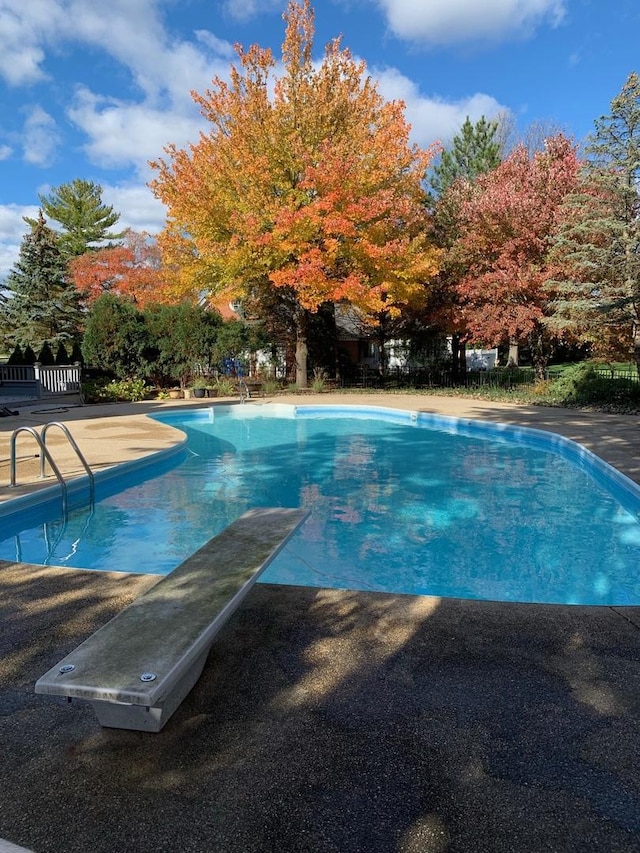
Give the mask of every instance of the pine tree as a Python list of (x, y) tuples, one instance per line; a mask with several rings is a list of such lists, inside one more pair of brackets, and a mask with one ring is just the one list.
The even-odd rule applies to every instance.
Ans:
[(452, 333), (453, 375), (467, 368), (463, 341), (467, 334), (457, 284), (469, 272), (450, 251), (459, 235), (460, 227), (460, 209), (474, 181), (481, 175), (490, 172), (500, 164), (502, 147), (498, 137), (498, 122), (488, 121), (483, 117), (473, 125), (467, 116), (459, 134), (454, 137), (451, 148), (444, 150), (439, 161), (433, 169), (430, 178), (429, 200), (433, 215), (432, 222), (434, 243), (445, 250), (439, 278), (439, 287), (433, 290), (438, 299), (429, 306), (430, 320), (436, 319)]
[(55, 357), (55, 365), (67, 365), (70, 363), (68, 353), (66, 348), (61, 341), (57, 349)]
[(11, 296), (0, 309), (6, 330), (5, 335), (10, 346), (31, 344), (38, 352), (46, 341), (55, 347), (62, 343), (72, 342), (78, 335), (83, 320), (77, 292), (66, 280), (66, 262), (60, 250), (56, 233), (48, 227), (41, 210), (39, 216), (22, 241), (18, 258), (6, 281), (6, 290)]
[(555, 274), (548, 286), (556, 292), (552, 322), (556, 329), (569, 330), (575, 337), (593, 342), (596, 350), (605, 353), (627, 353), (631, 347), (640, 374), (640, 196), (638, 190), (640, 175), (640, 79), (635, 72), (629, 76), (620, 93), (611, 103), (611, 113), (598, 119), (586, 150), (587, 158), (579, 189), (567, 197), (554, 238), (551, 256)]
[(440, 160), (434, 167), (430, 179), (430, 185), (435, 195), (439, 198), (459, 177), (471, 182), (479, 175), (490, 171), (501, 163), (501, 147), (496, 135), (499, 123), (486, 120), (484, 116), (473, 125), (467, 116), (459, 134), (453, 138), (451, 148), (443, 150)]
[(30, 344), (27, 344), (23, 354), (23, 359), (22, 363), (26, 365), (33, 365), (37, 361), (37, 357), (33, 349)]
[(102, 204), (102, 187), (94, 182), (81, 179), (75, 179), (69, 183), (53, 188), (50, 194), (39, 196), (42, 209), (48, 218), (61, 225), (60, 244), (61, 251), (67, 258), (80, 256), (91, 248), (110, 240), (119, 240), (125, 233), (110, 233), (109, 229), (119, 220), (120, 214), (114, 211), (113, 207)]
[(13, 365), (21, 365), (25, 364), (24, 353), (23, 355), (22, 347), (18, 344), (16, 344), (6, 364)]
[(47, 341), (45, 341), (42, 346), (38, 354), (37, 360), (40, 364), (48, 366), (55, 364), (55, 358), (51, 347)]

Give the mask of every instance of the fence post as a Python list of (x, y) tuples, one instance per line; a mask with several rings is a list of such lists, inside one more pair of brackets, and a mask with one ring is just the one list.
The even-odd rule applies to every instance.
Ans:
[(34, 370), (34, 378), (36, 381), (36, 389), (38, 398), (42, 398), (42, 389), (41, 374), (40, 370), (41, 366), (41, 363), (36, 361), (33, 366)]

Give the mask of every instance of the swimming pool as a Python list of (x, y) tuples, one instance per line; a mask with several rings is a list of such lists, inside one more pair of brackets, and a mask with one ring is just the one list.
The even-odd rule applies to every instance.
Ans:
[(551, 433), (420, 413), (368, 407), (290, 406), (273, 404), (260, 406), (216, 406), (206, 410), (172, 412), (154, 417), (185, 432), (186, 446), (144, 468), (123, 466), (118, 478), (98, 479), (94, 511), (80, 495), (66, 522), (59, 517), (60, 497), (21, 508), (20, 498), (0, 518), (0, 559), (92, 569), (166, 573), (251, 506), (306, 506), (312, 515), (262, 577), (262, 582), (498, 600), (614, 605), (640, 603), (640, 488), (580, 446)]

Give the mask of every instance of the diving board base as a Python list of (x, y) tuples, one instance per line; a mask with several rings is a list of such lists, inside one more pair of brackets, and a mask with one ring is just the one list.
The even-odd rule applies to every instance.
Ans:
[(101, 726), (108, 728), (117, 728), (156, 733), (161, 730), (194, 686), (201, 675), (209, 653), (208, 648), (183, 675), (166, 700), (154, 706), (147, 706), (109, 701), (91, 700), (92, 705)]

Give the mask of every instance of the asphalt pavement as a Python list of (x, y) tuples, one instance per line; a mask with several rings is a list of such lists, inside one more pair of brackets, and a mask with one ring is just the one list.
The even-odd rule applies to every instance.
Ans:
[[(38, 853), (134, 852), (223, 853), (491, 853), (553, 851), (557, 853), (640, 852), (640, 608), (586, 607), (499, 603), (258, 584), (218, 636), (201, 679), (160, 734), (101, 729), (88, 703), (34, 694), (35, 680), (148, 586), (154, 578), (5, 563), (0, 563), (0, 837)], [(17, 425), (63, 418), (93, 466), (106, 466), (170, 447), (180, 434), (143, 416), (163, 404), (145, 403), (122, 407), (85, 407), (42, 415), (24, 411), (0, 422), (0, 498), (14, 497), (7, 483), (9, 437)], [(638, 418), (396, 394), (384, 404), (551, 429), (582, 441), (636, 481), (640, 473)], [(22, 493), (43, 486), (27, 472), (21, 468)], [(382, 404), (382, 398), (356, 395), (354, 401)]]

